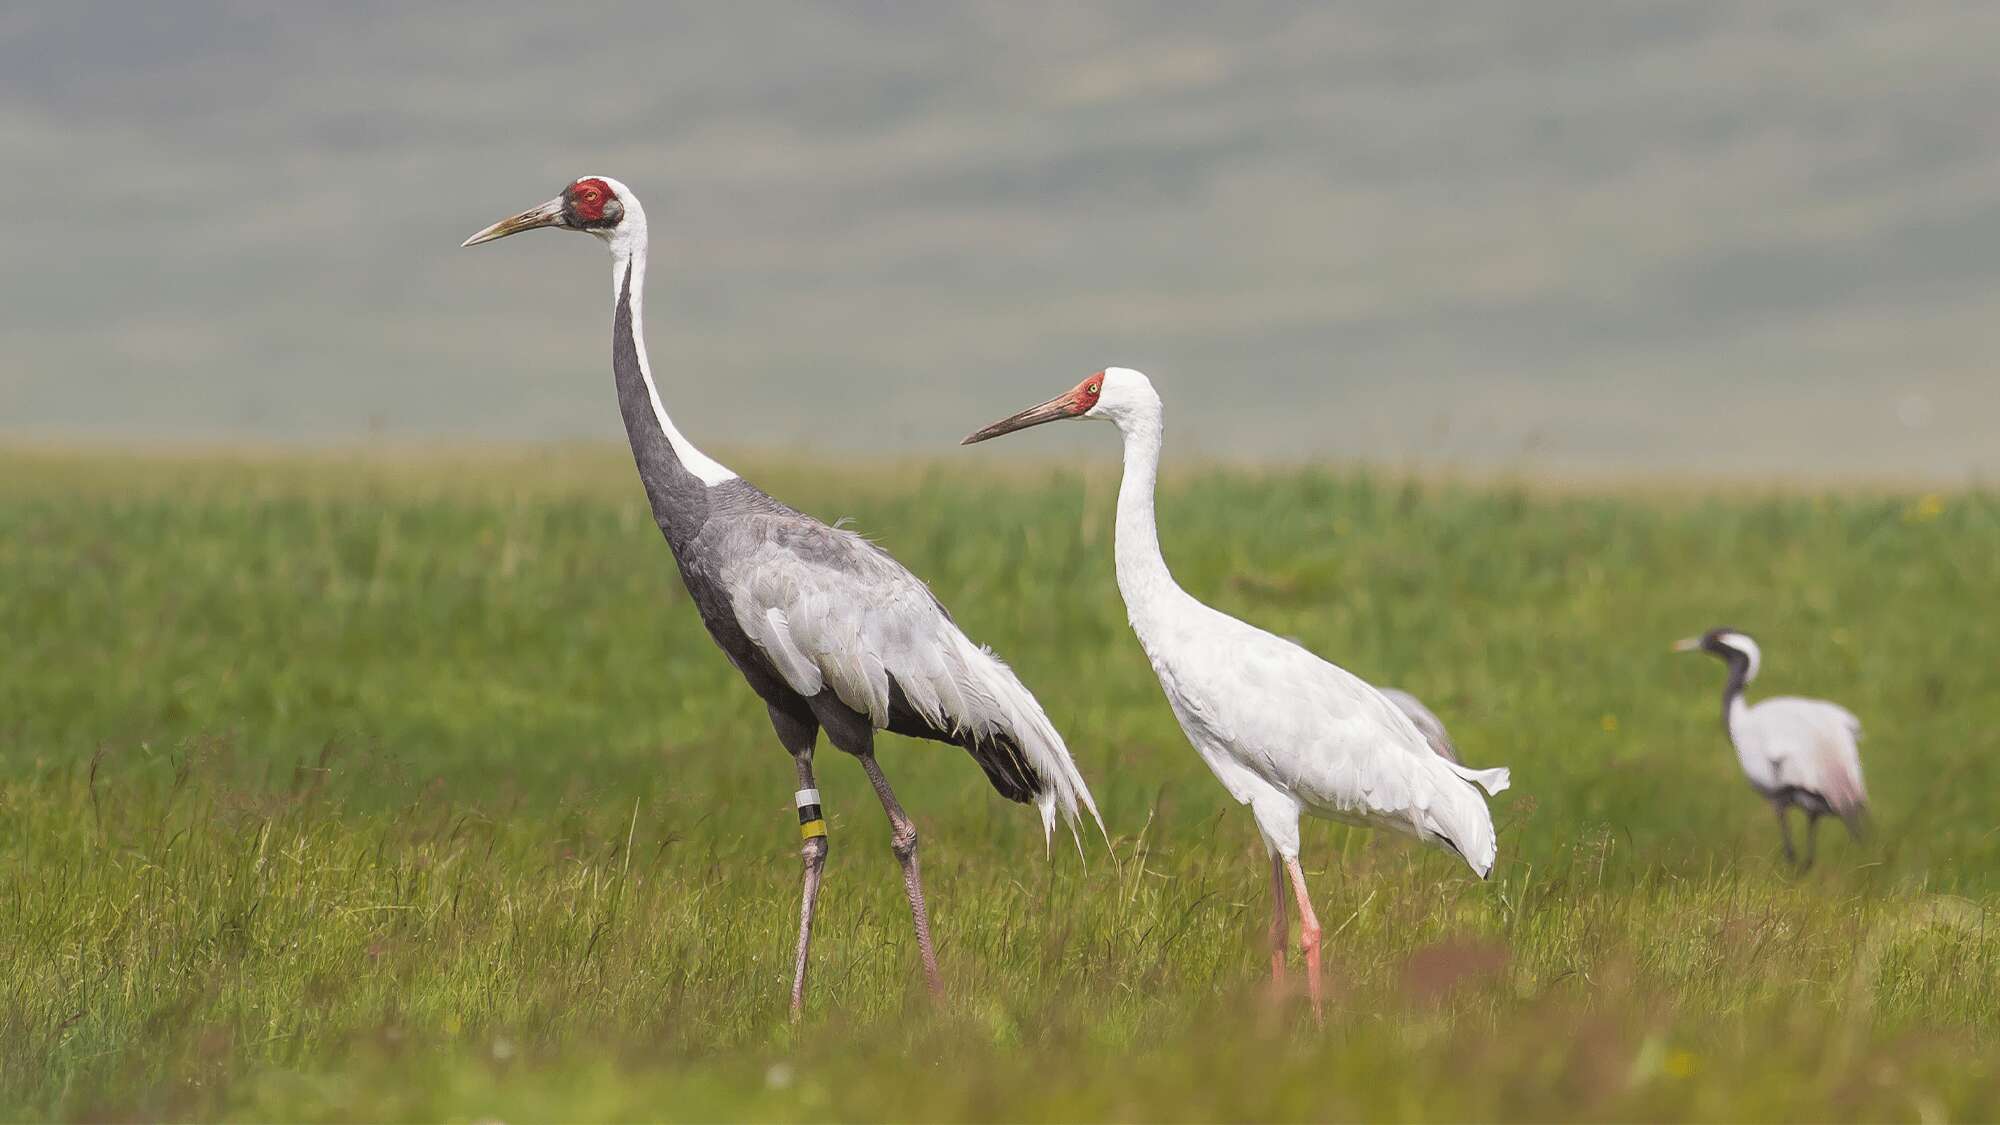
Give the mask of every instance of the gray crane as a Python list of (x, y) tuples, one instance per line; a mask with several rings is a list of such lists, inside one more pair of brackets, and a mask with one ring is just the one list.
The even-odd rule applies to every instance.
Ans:
[(652, 511), (710, 636), (766, 705), (779, 742), (795, 761), (804, 873), (791, 1002), (794, 1018), (801, 1014), (816, 900), (829, 845), (812, 763), (818, 733), (860, 761), (888, 817), (929, 990), (942, 993), (919, 870), (917, 833), (874, 756), (877, 730), (957, 745), (968, 752), (1003, 798), (1038, 805), (1048, 839), (1059, 811), (1075, 834), (1079, 802), (1103, 828), (1087, 788), (1061, 737), (1034, 697), (1000, 658), (966, 638), (925, 584), (864, 537), (825, 524), (782, 504), (699, 451), (675, 426), (664, 407), (643, 345), (642, 294), (648, 253), (644, 208), (626, 185), (605, 176), (586, 176), (572, 182), (555, 199), (489, 226), (465, 241), (467, 247), (543, 226), (588, 233), (607, 244), (613, 263), (612, 366), (623, 422)]
[(1411, 693), (1392, 687), (1378, 687), (1378, 691), (1409, 718), (1434, 752), (1452, 763), (1463, 764), (1445, 726), (1435, 713)]

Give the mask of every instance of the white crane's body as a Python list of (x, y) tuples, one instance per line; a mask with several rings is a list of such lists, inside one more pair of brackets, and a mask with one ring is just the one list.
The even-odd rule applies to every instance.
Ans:
[(1251, 809), (1272, 861), (1277, 914), (1272, 933), (1274, 974), (1282, 975), (1285, 932), (1283, 882), (1288, 870), (1302, 915), (1302, 937), (1317, 1011), (1319, 930), (1298, 862), (1300, 816), (1307, 813), (1358, 825), (1391, 829), (1455, 851), (1483, 878), (1492, 870), (1496, 852), (1493, 824), (1479, 787), (1496, 794), (1509, 784), (1506, 769), (1470, 770), (1434, 752), (1410, 718), (1374, 687), (1294, 643), (1207, 606), (1183, 590), (1173, 578), (1159, 549), (1154, 500), (1163, 433), (1163, 407), (1149, 380), (1137, 371), (1112, 367), (1064, 394), (967, 437), (968, 443), (1061, 418), (1107, 419), (1117, 425), (1123, 435), (1124, 459), (1115, 534), (1116, 575), (1129, 620), (1188, 739), (1228, 792)]
[(1508, 784), (1506, 770), (1471, 771), (1436, 754), (1408, 716), (1376, 688), (1298, 645), (1207, 606), (1168, 581), (1167, 588), (1136, 593), (1127, 578), (1127, 554), (1119, 548), (1119, 573), (1130, 620), (1184, 734), (1233, 798), (1250, 807), (1266, 846), (1280, 860), (1298, 857), (1301, 813), (1367, 827), (1390, 829), (1456, 851), (1482, 878), (1491, 871), (1497, 848), (1490, 814), (1475, 785), (1499, 792)]
[(1742, 694), (1761, 668), (1761, 650), (1754, 640), (1736, 629), (1719, 628), (1675, 644), (1675, 651), (1703, 651), (1722, 659), (1730, 672), (1723, 694), (1723, 723), (1748, 783), (1772, 806), (1779, 823), (1786, 858), (1797, 861), (1786, 818), (1787, 810), (1797, 807), (1808, 816), (1808, 848), (1801, 867), (1810, 868), (1815, 858), (1817, 821), (1828, 814), (1840, 818), (1852, 835), (1859, 836), (1868, 801), (1857, 748), (1863, 730), (1859, 719), (1847, 709), (1829, 701), (1792, 696), (1772, 697), (1752, 704)]

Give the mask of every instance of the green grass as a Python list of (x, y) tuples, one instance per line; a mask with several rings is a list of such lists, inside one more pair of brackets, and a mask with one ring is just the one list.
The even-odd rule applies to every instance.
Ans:
[[(1165, 550), (1188, 589), (1373, 678), (1415, 689), (1447, 719), (1471, 763), (1511, 765), (1516, 788), (1494, 802), (1502, 856), (1490, 883), (1405, 842), (1309, 821), (1306, 864), (1329, 937), (1329, 1022), (1265, 995), (1266, 871), (1254, 831), (1185, 745), (1125, 624), (1109, 563), (1115, 467), (999, 468), (991, 457), (841, 471), (777, 463), (752, 475), (822, 518), (850, 516), (932, 584), (969, 632), (1010, 658), (1068, 736), (1114, 838), (1044, 854), (1033, 812), (1000, 801), (956, 750), (887, 738), (882, 761), (918, 822), (949, 1000), (924, 997), (884, 822), (859, 769), (826, 747), (819, 760), (833, 836), (807, 1020), (794, 1029), (784, 1010), (798, 881), (792, 773), (757, 703), (701, 633), (620, 451), (589, 450), (290, 458), (0, 453), (0, 1113), (21, 1118), (544, 1118), (1993, 1118), (2000, 1110), (2000, 725), (1991, 612), (2000, 583), (2000, 498), (1993, 493), (1775, 492), (1422, 481), (1352, 470), (1205, 471), (1170, 478), (1161, 501)], [(1724, 622), (1755, 632), (1768, 657), (1758, 692), (1827, 694), (1863, 717), (1875, 834), (1860, 845), (1825, 831), (1818, 871), (1794, 879), (1718, 728), (1719, 665), (1664, 652), (1669, 640)]]

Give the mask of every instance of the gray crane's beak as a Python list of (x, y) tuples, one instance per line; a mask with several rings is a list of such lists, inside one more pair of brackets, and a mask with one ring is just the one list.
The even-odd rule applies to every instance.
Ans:
[(1699, 650), (1702, 646), (1702, 637), (1690, 637), (1674, 642), (1669, 650), (1676, 653), (1682, 653)]
[(1065, 394), (1019, 412), (973, 433), (963, 439), (961, 445), (970, 445), (1012, 432), (1049, 422), (1078, 416), (1072, 391)]
[(495, 240), (527, 230), (562, 224), (564, 220), (563, 200), (559, 197), (536, 207), (495, 223), (473, 235), (462, 243), (463, 248)]

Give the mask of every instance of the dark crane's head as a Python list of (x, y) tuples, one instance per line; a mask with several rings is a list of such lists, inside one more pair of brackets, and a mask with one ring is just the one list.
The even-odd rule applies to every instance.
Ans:
[(1702, 651), (1717, 657), (1734, 670), (1740, 669), (1743, 681), (1747, 683), (1756, 677), (1761, 658), (1759, 647), (1749, 636), (1737, 630), (1725, 627), (1719, 627), (1710, 630), (1698, 637), (1690, 637), (1677, 642), (1671, 647), (1674, 652)]
[(462, 245), (468, 247), (536, 228), (553, 227), (593, 234), (614, 246), (636, 234), (644, 234), (644, 210), (626, 186), (610, 177), (586, 176), (571, 182), (560, 195), (536, 207), (497, 222), (470, 237)]

